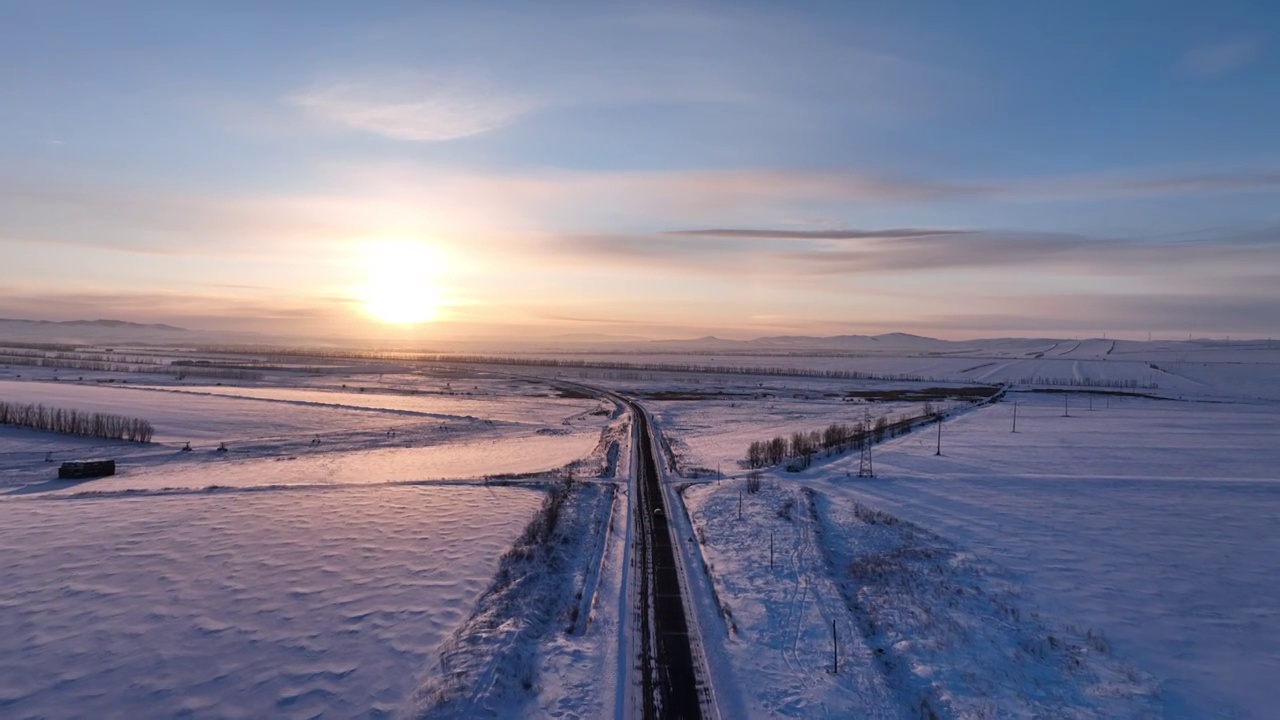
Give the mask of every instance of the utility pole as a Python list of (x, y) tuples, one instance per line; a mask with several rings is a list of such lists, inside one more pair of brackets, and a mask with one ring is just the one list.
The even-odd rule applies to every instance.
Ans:
[(940, 413), (937, 417), (937, 449), (934, 456), (941, 456), (941, 439), (942, 421), (942, 417)]
[(1013, 405), (1013, 424), (1011, 432), (1016, 433), (1017, 431), (1016, 429), (1017, 411), (1018, 404), (1016, 400)]
[(833, 674), (838, 674), (839, 661), (838, 658), (838, 638), (836, 630), (836, 624), (835, 620), (832, 620), (833, 659)]
[(1064, 392), (1064, 413), (1063, 417), (1069, 417), (1069, 393)]

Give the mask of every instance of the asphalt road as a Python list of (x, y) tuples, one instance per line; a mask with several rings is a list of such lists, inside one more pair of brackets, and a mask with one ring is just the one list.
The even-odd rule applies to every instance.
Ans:
[(633, 506), (635, 528), (633, 556), (636, 567), (635, 615), (637, 622), (639, 684), (642, 691), (644, 719), (704, 718), (702, 686), (691, 646), (682, 586), (660, 478), (651, 427), (646, 415), (636, 403), (628, 401), (636, 424), (637, 462), (635, 469), (635, 502)]

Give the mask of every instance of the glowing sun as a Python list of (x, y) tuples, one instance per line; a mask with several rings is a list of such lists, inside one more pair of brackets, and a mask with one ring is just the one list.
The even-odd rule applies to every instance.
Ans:
[(441, 270), (441, 260), (431, 247), (420, 243), (404, 241), (382, 241), (368, 246), (365, 257), (367, 272), (367, 282), (362, 293), (365, 312), (379, 321), (394, 324), (412, 324), (430, 321), (438, 316), (442, 303), (437, 280)]

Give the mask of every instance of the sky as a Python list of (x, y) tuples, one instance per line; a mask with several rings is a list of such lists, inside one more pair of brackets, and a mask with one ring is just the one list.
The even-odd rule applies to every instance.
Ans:
[(777, 3), (85, 2), (0, 0), (0, 317), (57, 320), (105, 318), (305, 336), (417, 340), (585, 335), (667, 338), (913, 333), (949, 338), (1012, 336), (1273, 336), (1280, 328), (1280, 4), (1272, 2), (1015, 2)]

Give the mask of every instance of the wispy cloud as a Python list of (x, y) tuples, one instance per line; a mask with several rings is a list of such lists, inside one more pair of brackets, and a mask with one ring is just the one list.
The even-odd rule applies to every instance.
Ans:
[(453, 140), (486, 133), (506, 126), (538, 106), (535, 98), (515, 92), (502, 90), (483, 78), (465, 73), (451, 76), (443, 74), (407, 75), (402, 73), (375, 79), (325, 81), (288, 95), (285, 100), (314, 118), (339, 127), (407, 141), (435, 142)]
[(1220, 79), (1244, 68), (1261, 57), (1263, 50), (1263, 42), (1257, 37), (1250, 36), (1200, 45), (1191, 49), (1182, 57), (1177, 66), (1178, 74), (1189, 79), (1207, 81)]
[(795, 239), (810, 240), (838, 240), (884, 238), (911, 238), (963, 234), (964, 230), (893, 228), (878, 230), (796, 230), (774, 229), (701, 229), (668, 231), (667, 235), (691, 237), (743, 238)]
[[(636, 170), (526, 170), (498, 173), (451, 168), (401, 164), (332, 167), (330, 172), (351, 182), (354, 188), (389, 187), (400, 193), (417, 193), (416, 203), (447, 196), (455, 214), (459, 208), (484, 208), (487, 217), (524, 218), (530, 224), (512, 229), (570, 233), (614, 232), (629, 227), (652, 226), (656, 218), (669, 225), (710, 225), (707, 229), (692, 228), (702, 235), (728, 237), (740, 228), (716, 224), (728, 218), (755, 232), (768, 224), (789, 231), (815, 232), (787, 226), (797, 216), (845, 214), (854, 206), (924, 206), (947, 203), (1077, 202), (1128, 197), (1171, 197), (1256, 192), (1280, 192), (1280, 170), (1264, 167), (1211, 172), (1136, 171), (1127, 173), (967, 179), (893, 176), (850, 169), (731, 168), (656, 171)], [(910, 233), (931, 234), (932, 229), (899, 228)]]
[(1076, 251), (1105, 244), (1101, 241), (1071, 235), (1023, 234), (968, 231), (903, 234), (900, 229), (803, 232), (741, 230), (720, 234), (678, 232), (649, 235), (582, 235), (558, 237), (550, 241), (550, 250), (584, 261), (609, 265), (624, 263), (664, 272), (703, 275), (739, 275), (801, 277), (992, 267), (1038, 263)]
[(1280, 171), (1240, 171), (1227, 173), (1171, 176), (1129, 180), (1117, 183), (1117, 190), (1126, 190), (1137, 193), (1159, 195), (1177, 195), (1222, 192), (1268, 190), (1280, 190)]
[(1038, 264), (1046, 265), (1105, 251), (1115, 245), (1099, 240), (1066, 234), (978, 232), (923, 236), (870, 238), (851, 245), (825, 245), (774, 254), (775, 259), (786, 261), (794, 272), (830, 275), (988, 268)]
[(1133, 240), (1058, 233), (998, 231), (993, 230), (931, 231), (886, 230), (802, 231), (745, 230), (645, 235), (573, 235), (547, 239), (545, 249), (568, 260), (614, 268), (623, 264), (632, 269), (710, 277), (747, 276), (797, 279), (840, 276), (905, 275), (957, 270), (980, 271), (1017, 267), (1043, 272), (1083, 272), (1134, 277), (1173, 272), (1237, 276), (1241, 268), (1280, 264), (1280, 232), (1273, 228), (1244, 234), (1209, 234), (1190, 239)]
[[(87, 247), (126, 253), (160, 256), (202, 255), (223, 258), (257, 258), (285, 255), (386, 232), (391, 225), (408, 228), (419, 215), (408, 203), (375, 195), (337, 194), (227, 195), (177, 193), (167, 189), (128, 186), (56, 185), (31, 178), (0, 178), (0, 241)], [(438, 209), (430, 203), (422, 203), (423, 214)]]
[[(226, 258), (285, 257), (375, 237), (428, 237), (447, 243), (511, 245), (518, 252), (522, 237), (555, 238), (547, 242), (594, 257), (668, 258), (706, 256), (710, 268), (722, 267), (734, 253), (747, 252), (753, 264), (771, 253), (784, 262), (804, 263), (816, 256), (831, 273), (859, 267), (893, 267), (911, 264), (894, 256), (906, 253), (938, 263), (989, 257), (1006, 265), (1038, 253), (1065, 253), (1063, 235), (1018, 236), (959, 228), (813, 228), (795, 224), (794, 217), (862, 207), (922, 207), (961, 200), (997, 205), (1029, 201), (1069, 202), (1127, 195), (1168, 197), (1280, 191), (1280, 171), (1268, 170), (1205, 174), (1047, 178), (1020, 182), (964, 182), (887, 178), (855, 172), (754, 169), (675, 171), (531, 171), (500, 173), (411, 165), (323, 166), (316, 171), (317, 190), (307, 193), (238, 196), (187, 194), (161, 188), (56, 184), (30, 177), (0, 178), (0, 241), (81, 246), (154, 256), (203, 254)], [(652, 227), (656, 220), (679, 228), (668, 233)], [(733, 218), (740, 226), (719, 225), (722, 218)]]

